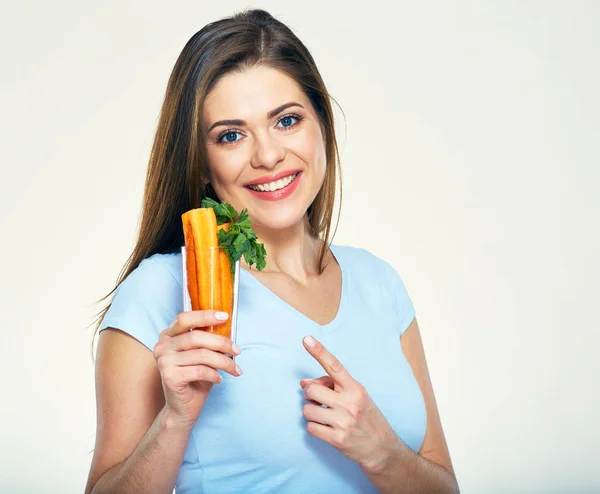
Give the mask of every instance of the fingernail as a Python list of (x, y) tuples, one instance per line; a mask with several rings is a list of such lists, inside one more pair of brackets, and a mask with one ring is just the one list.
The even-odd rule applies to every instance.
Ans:
[(240, 365), (236, 365), (236, 371), (238, 375), (242, 375), (243, 373), (242, 369), (238, 366)]
[(310, 336), (306, 336), (304, 340), (308, 347), (313, 347), (316, 345), (316, 341)]
[(235, 354), (238, 355), (241, 353), (241, 348), (235, 343), (232, 344), (232, 349)]
[(220, 311), (216, 312), (215, 317), (218, 320), (227, 320), (229, 316), (227, 312), (223, 312)]

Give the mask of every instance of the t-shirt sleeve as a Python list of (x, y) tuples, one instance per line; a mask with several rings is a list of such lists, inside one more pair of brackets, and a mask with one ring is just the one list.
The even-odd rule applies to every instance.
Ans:
[(404, 284), (398, 273), (393, 266), (390, 265), (391, 269), (392, 285), (391, 283), (394, 297), (395, 309), (398, 320), (398, 333), (400, 337), (405, 332), (409, 325), (415, 317), (415, 308)]
[(159, 335), (172, 321), (181, 310), (183, 304), (181, 287), (169, 270), (163, 265), (151, 258), (146, 258), (127, 277), (118, 287), (113, 296), (112, 302), (101, 323), (99, 331), (110, 327), (118, 329), (134, 337), (152, 351), (158, 340)]

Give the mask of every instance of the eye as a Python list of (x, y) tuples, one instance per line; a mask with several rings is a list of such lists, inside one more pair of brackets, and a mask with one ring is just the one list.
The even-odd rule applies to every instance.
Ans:
[(218, 142), (221, 143), (233, 143), (239, 141), (237, 140), (240, 140), (235, 137), (239, 135), (241, 136), (241, 133), (236, 131), (227, 131), (218, 138)]
[(303, 118), (298, 115), (286, 115), (280, 119), (278, 123), (284, 128), (288, 128), (293, 126), (299, 122), (299, 121)]

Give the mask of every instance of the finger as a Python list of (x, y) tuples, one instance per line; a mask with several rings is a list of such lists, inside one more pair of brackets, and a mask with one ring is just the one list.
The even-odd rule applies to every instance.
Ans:
[(204, 365), (216, 369), (220, 369), (234, 376), (238, 376), (242, 374), (241, 368), (230, 358), (221, 353), (204, 348), (196, 349), (173, 353), (163, 359), (159, 360), (159, 367), (168, 365), (187, 366)]
[(333, 409), (325, 408), (319, 405), (313, 404), (305, 404), (302, 411), (305, 418), (309, 421), (315, 422), (324, 425), (335, 426), (337, 422), (337, 412)]
[[(162, 332), (167, 336), (175, 336), (183, 333), (193, 328), (199, 328), (221, 324), (230, 316), (227, 313), (214, 310), (197, 310), (195, 311), (185, 311), (178, 314), (168, 327)], [(227, 314), (227, 317), (223, 316), (219, 314)], [(225, 317), (220, 319), (217, 317)]]
[(303, 397), (306, 399), (331, 408), (342, 408), (342, 404), (339, 393), (323, 385), (314, 382), (309, 384), (304, 388)]
[(330, 376), (321, 376), (321, 377), (314, 379), (302, 379), (300, 382), (301, 387), (304, 389), (310, 382), (321, 384), (331, 389), (334, 389), (334, 385), (333, 381)]
[(311, 336), (308, 336), (303, 339), (303, 343), (309, 354), (315, 358), (335, 383), (339, 383), (341, 385), (348, 385), (353, 382), (353, 379), (349, 373), (337, 358), (329, 352), (326, 349), (323, 345)]
[(205, 348), (227, 354), (234, 355), (238, 355), (240, 352), (239, 346), (235, 345), (231, 339), (218, 334), (200, 330), (196, 330), (183, 333), (171, 338), (166, 341), (162, 342), (169, 351), (182, 351), (200, 348)]
[(326, 425), (321, 424), (313, 421), (308, 421), (306, 428), (309, 434), (328, 443), (332, 445), (336, 445), (338, 444), (336, 431), (333, 427)]
[(179, 368), (179, 372), (182, 382), (187, 383), (198, 381), (202, 381), (211, 382), (215, 384), (221, 383), (223, 379), (216, 369), (202, 365), (195, 366), (183, 367)]

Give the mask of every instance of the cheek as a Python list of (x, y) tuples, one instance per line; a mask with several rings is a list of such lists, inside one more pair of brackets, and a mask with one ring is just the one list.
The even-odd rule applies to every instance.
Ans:
[(321, 183), (324, 178), (326, 171), (327, 164), (326, 159), (326, 155), (325, 146), (319, 133), (316, 145), (315, 144), (312, 160), (313, 165), (315, 168), (315, 174), (319, 183)]
[(227, 183), (234, 182), (240, 174), (248, 160), (246, 155), (241, 148), (234, 150), (222, 150), (216, 147), (208, 146), (207, 153), (208, 166), (214, 181), (226, 185)]
[(319, 176), (325, 172), (326, 164), (326, 155), (324, 142), (318, 127), (316, 127), (311, 129), (303, 135), (299, 136), (298, 140), (295, 144), (295, 151), (314, 171)]

